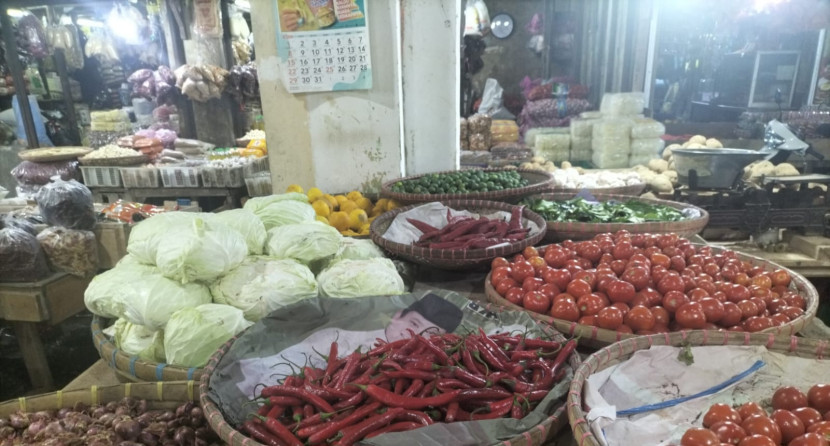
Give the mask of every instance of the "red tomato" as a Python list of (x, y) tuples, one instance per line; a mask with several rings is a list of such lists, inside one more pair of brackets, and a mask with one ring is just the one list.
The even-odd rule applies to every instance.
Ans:
[(742, 319), (742, 312), (739, 306), (732, 302), (723, 302), (724, 310), (724, 314), (719, 323), (721, 326), (730, 327), (736, 325), (740, 323)]
[(622, 310), (616, 307), (611, 306), (601, 309), (597, 314), (597, 322), (599, 327), (611, 330), (616, 330), (623, 323), (625, 315)]
[(627, 260), (635, 253), (634, 248), (630, 242), (623, 241), (616, 244), (611, 252), (615, 259), (622, 260)]
[(787, 446), (828, 446), (828, 440), (822, 436), (814, 433), (807, 433), (792, 440)]
[(623, 274), (627, 266), (627, 262), (624, 260), (614, 260), (609, 265), (615, 275), (620, 276)]
[(648, 301), (648, 306), (652, 306), (659, 305), (662, 303), (663, 296), (658, 292), (652, 288), (648, 287), (643, 289), (636, 294), (641, 295), (646, 299), (647, 303)]
[(778, 327), (787, 323), (790, 321), (789, 317), (783, 314), (778, 313), (770, 317), (770, 319), (774, 327)]
[(499, 267), (507, 267), (511, 264), (510, 263), (506, 258), (502, 257), (496, 257), (491, 263), (491, 269), (495, 269)]
[(781, 443), (782, 435), (781, 431), (777, 424), (770, 418), (764, 415), (754, 415), (744, 419), (741, 426), (746, 431), (748, 435), (759, 435), (768, 437), (773, 440), (775, 445), (779, 445)]
[(706, 316), (704, 312), (703, 307), (700, 303), (694, 302), (689, 302), (679, 307), (674, 315), (677, 322), (681, 328), (692, 329), (704, 329), (706, 322)]
[(607, 302), (602, 298), (596, 294), (591, 293), (580, 297), (577, 300), (577, 306), (583, 316), (590, 315), (597, 315), (601, 310), (607, 306)]
[(781, 308), (787, 306), (786, 302), (782, 299), (778, 298), (773, 298), (767, 303), (767, 307), (772, 314), (778, 313)]
[(665, 267), (660, 266), (656, 266), (651, 268), (651, 282), (657, 284), (661, 280), (667, 275), (668, 271)]
[(785, 296), (785, 300), (789, 306), (795, 307), (801, 309), (806, 308), (806, 302), (803, 296), (798, 294), (792, 293), (788, 296)]
[(810, 406), (818, 410), (819, 412), (824, 413), (830, 410), (830, 384), (818, 384), (811, 387), (808, 391), (807, 395)]
[(516, 305), (523, 306), (524, 291), (520, 288), (515, 287), (509, 289), (506, 293), (504, 297), (510, 302)]
[(531, 291), (524, 294), (523, 305), (528, 310), (543, 314), (547, 313), (551, 306), (551, 300), (541, 292), (535, 291)]
[(597, 323), (597, 316), (595, 315), (588, 315), (586, 316), (582, 316), (577, 322), (578, 324), (583, 325), (598, 326)]
[(630, 309), (630, 307), (627, 303), (618, 302), (610, 305), (611, 306), (620, 309), (623, 313), (623, 315), (627, 314), (627, 313)]
[(557, 245), (553, 245), (546, 250), (544, 255), (544, 259), (548, 264), (548, 265), (554, 268), (563, 268), (565, 264), (570, 258), (567, 252)]
[(799, 418), (802, 422), (807, 429), (813, 424), (822, 420), (821, 413), (817, 410), (811, 407), (800, 407), (791, 410), (791, 412)]
[(808, 397), (796, 387), (790, 386), (784, 386), (777, 389), (774, 393), (772, 399), (772, 407), (776, 410), (780, 409), (791, 410), (802, 407), (808, 407)]
[(771, 277), (768, 274), (762, 273), (751, 278), (750, 282), (751, 286), (756, 286), (760, 288), (769, 290), (773, 285)]
[(655, 321), (655, 325), (660, 325), (667, 326), (669, 323), (671, 318), (669, 312), (664, 308), (660, 306), (654, 306), (649, 308), (649, 311), (653, 314)]
[(804, 313), (803, 309), (795, 307), (790, 306), (786, 306), (779, 309), (779, 312), (788, 316), (791, 321), (799, 317)]
[(623, 273), (620, 278), (624, 281), (632, 284), (637, 291), (641, 290), (647, 287), (651, 281), (651, 277), (645, 267), (628, 267)]
[(544, 295), (552, 302), (553, 298), (561, 292), (556, 285), (549, 283), (545, 283), (537, 290)]
[(723, 444), (736, 445), (746, 436), (746, 432), (738, 423), (730, 421), (718, 421), (709, 427), (711, 431), (715, 433), (722, 445)]
[(494, 269), (491, 274), (491, 284), (495, 285), (505, 278), (511, 277), (512, 268), (506, 266), (501, 266)]
[(767, 310), (766, 304), (763, 299), (756, 297), (751, 297), (750, 300), (751, 301), (755, 303), (759, 310), (759, 315), (761, 315), (766, 314)]
[(581, 280), (587, 282), (593, 290), (595, 288), (597, 280), (597, 276), (594, 272), (588, 271), (579, 271), (573, 274), (573, 280)]
[(749, 318), (743, 322), (743, 328), (748, 332), (757, 332), (765, 330), (774, 326), (771, 319), (767, 317), (761, 316), (756, 316)]
[(511, 264), (518, 262), (524, 261), (526, 260), (522, 254), (520, 253), (518, 253), (511, 258)]
[(671, 263), (670, 257), (665, 255), (660, 252), (650, 255), (650, 260), (653, 266), (659, 265), (667, 269), (670, 267)]
[(545, 282), (540, 278), (534, 277), (527, 277), (522, 281), (521, 288), (526, 292), (535, 291), (539, 289)]
[(814, 423), (807, 428), (807, 432), (819, 434), (825, 436), (830, 436), (830, 421), (819, 421)]
[(760, 313), (759, 309), (756, 303), (749, 300), (744, 300), (739, 302), (738, 301), (738, 305), (741, 310), (742, 314), (742, 319), (747, 319), (751, 317), (756, 316)]
[(713, 432), (708, 429), (700, 428), (691, 428), (684, 433), (681, 439), (681, 446), (719, 446), (720, 442), (717, 436)]
[(533, 257), (537, 257), (539, 256), (539, 252), (536, 248), (532, 246), (527, 246), (522, 252), (523, 256), (527, 259), (529, 260)]
[(771, 281), (773, 286), (778, 286), (787, 287), (790, 283), (791, 279), (790, 275), (787, 270), (781, 269), (777, 269), (770, 274)]
[(631, 283), (621, 280), (616, 280), (609, 283), (606, 287), (606, 292), (610, 301), (613, 302), (619, 302), (628, 303), (632, 301), (636, 293), (635, 287)]
[(737, 410), (726, 404), (720, 403), (711, 405), (705, 414), (702, 421), (702, 425), (705, 427), (709, 427), (718, 422), (727, 421), (740, 424), (742, 420)]
[(709, 297), (704, 298), (700, 299), (699, 304), (702, 306), (707, 322), (716, 323), (723, 319), (725, 312), (724, 304), (717, 300), (713, 298)]
[(633, 306), (625, 316), (624, 322), (626, 326), (630, 327), (633, 331), (650, 330), (655, 326), (655, 317), (648, 308), (641, 306)]
[(678, 255), (674, 255), (676, 256), (671, 257), (670, 261), (671, 261), (670, 269), (680, 272), (686, 269), (686, 262), (684, 258)]
[(769, 437), (762, 435), (750, 435), (742, 439), (738, 444), (738, 446), (776, 446), (781, 443), (777, 443)]
[(751, 295), (747, 287), (736, 283), (734, 283), (729, 286), (725, 292), (729, 300), (737, 303), (749, 299)]
[(622, 325), (616, 329), (617, 332), (627, 334), (633, 334), (633, 330), (627, 325), (624, 324)]
[(528, 261), (534, 269), (536, 275), (540, 274), (547, 269), (550, 268), (544, 259), (538, 256), (533, 256), (535, 257), (530, 257)]
[(554, 285), (561, 290), (565, 289), (572, 279), (571, 274), (567, 269), (553, 269), (547, 270), (543, 273), (543, 278), (545, 282), (550, 283)]
[[(746, 287), (751, 283), (751, 279), (748, 274), (741, 272), (737, 272), (731, 280), (736, 284)], [(725, 268), (721, 273), (727, 278)]]
[(793, 439), (804, 434), (806, 429), (802, 421), (798, 417), (788, 410), (779, 409), (772, 412), (770, 417), (778, 426), (782, 435), (782, 440), (784, 444), (788, 443)]
[(561, 299), (557, 301), (554, 301), (550, 313), (552, 317), (568, 321), (575, 322), (580, 318), (580, 313), (576, 303), (574, 301), (566, 299)]
[(670, 291), (674, 291), (685, 292), (685, 283), (681, 277), (676, 273), (667, 273), (657, 284), (656, 289), (664, 295)]
[(498, 294), (502, 296), (505, 296), (508, 290), (512, 288), (520, 288), (519, 283), (511, 278), (505, 278), (496, 284), (495, 288)]
[(695, 302), (699, 301), (704, 298), (710, 298), (710, 294), (702, 288), (695, 288), (686, 293), (690, 301), (695, 301)]
[(679, 291), (671, 291), (664, 294), (661, 302), (663, 307), (670, 313), (675, 313), (677, 309), (689, 302), (688, 297), (683, 293)]
[(576, 250), (578, 255), (589, 260), (593, 262), (599, 261), (603, 253), (599, 245), (593, 242), (588, 241), (577, 244), (577, 248)]
[(566, 292), (572, 295), (577, 298), (591, 293), (592, 289), (590, 284), (582, 280), (573, 280), (566, 286)]
[(565, 268), (573, 274), (584, 269), (585, 269), (582, 265), (581, 261), (577, 259), (571, 259), (566, 262), (565, 267)]
[(513, 263), (511, 267), (512, 271), (510, 276), (519, 283), (523, 282), (525, 278), (532, 277), (535, 275), (535, 271), (533, 267), (530, 263), (525, 260)]

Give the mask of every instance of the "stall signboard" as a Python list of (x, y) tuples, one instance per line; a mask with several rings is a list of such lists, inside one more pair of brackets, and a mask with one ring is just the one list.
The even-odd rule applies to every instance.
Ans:
[(294, 93), (370, 89), (372, 85), (372, 72), (365, 0), (277, 0), (277, 15), (280, 31), (277, 35), (277, 46), (282, 65), (284, 83), (289, 92)]

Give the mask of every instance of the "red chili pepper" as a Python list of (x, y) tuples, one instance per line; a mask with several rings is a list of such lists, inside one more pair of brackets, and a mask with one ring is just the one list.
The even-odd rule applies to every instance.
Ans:
[(483, 400), (491, 400), (502, 399), (511, 396), (511, 392), (504, 390), (492, 388), (483, 389), (479, 388), (477, 389), (464, 389), (459, 391), (458, 396), (458, 401)]
[(336, 389), (342, 389), (345, 383), (349, 381), (357, 370), (357, 366), (360, 360), (360, 353), (355, 352), (347, 357), (346, 363), (339, 377), (335, 382), (333, 387)]
[(549, 350), (558, 351), (562, 347), (559, 342), (546, 340), (535, 338), (527, 338), (523, 341), (527, 347), (531, 349), (545, 349)]
[(458, 224), (458, 226), (451, 231), (444, 234), (439, 237), (439, 241), (446, 242), (453, 241), (457, 237), (473, 232), (481, 226), (490, 222), (490, 220), (485, 217), (481, 217), (481, 218)]
[(273, 406), (277, 405), (284, 406), (288, 406), (301, 405), (303, 401), (298, 398), (283, 396), (273, 396), (268, 398), (269, 404)]
[(522, 206), (514, 207), (511, 212), (511, 217), (510, 221), (508, 225), (508, 231), (518, 229), (522, 227), (522, 215), (524, 208), (523, 204)]
[(544, 390), (534, 390), (521, 395), (526, 398), (530, 402), (540, 401), (545, 398), (550, 391), (550, 389)]
[(385, 343), (374, 348), (367, 353), (367, 356), (371, 357), (380, 355), (393, 349), (397, 349), (403, 346), (411, 340), (408, 339), (404, 339), (391, 342)]
[(286, 378), (282, 385), (290, 387), (299, 387), (303, 385), (303, 378), (297, 375), (291, 375)]
[(440, 230), (429, 224), (422, 221), (410, 218), (407, 218), (407, 222), (411, 224), (417, 229), (424, 233), (435, 232)]
[(261, 423), (257, 423), (252, 420), (248, 420), (243, 425), (243, 430), (252, 437), (268, 446), (286, 446), (286, 443), (270, 433)]
[(454, 421), (458, 413), (459, 409), (459, 402), (452, 402), (448, 405), (446, 414), (443, 422), (449, 423)]
[(361, 407), (348, 416), (334, 422), (324, 424), (320, 426), (315, 426), (306, 431), (301, 430), (297, 432), (300, 437), (308, 437), (307, 440), (310, 444), (324, 442), (343, 428), (352, 425), (356, 422), (368, 416), (368, 415), (382, 407), (381, 403), (377, 402), (373, 402)]
[(313, 416), (315, 413), (314, 408), (311, 404), (307, 404), (303, 406), (303, 415), (304, 419)]
[(402, 394), (408, 383), (403, 379), (397, 379), (395, 382), (394, 389), (394, 393), (399, 395)]
[(573, 353), (577, 346), (578, 342), (576, 339), (570, 339), (565, 345), (559, 352), (556, 358), (552, 361), (550, 370), (552, 377), (556, 374), (560, 366), (565, 363), (566, 359)]
[(453, 370), (453, 376), (458, 379), (474, 387), (480, 388), (488, 386), (488, 380), (481, 376), (472, 373), (459, 367), (458, 367)]
[(538, 389), (550, 389), (553, 384), (553, 380), (554, 376), (552, 372), (552, 368), (544, 362), (539, 360), (528, 362), (528, 367), (535, 370), (539, 370), (541, 374), (540, 378), (538, 380), (534, 380), (534, 387)]
[(320, 397), (309, 393), (306, 389), (297, 387), (290, 387), (282, 385), (278, 385), (264, 388), (261, 395), (265, 397), (278, 396), (289, 396), (298, 398), (315, 406), (319, 410), (325, 412), (334, 412), (332, 406)]
[(265, 416), (271, 410), (272, 406), (269, 403), (265, 402), (267, 403), (259, 407), (257, 411), (257, 415)]
[(500, 418), (503, 417), (509, 413), (514, 402), (514, 397), (511, 396), (496, 402), (490, 403), (485, 406), (488, 410), (488, 413), (472, 413), (472, 420), (480, 420)]
[(289, 446), (303, 446), (303, 442), (298, 439), (289, 429), (276, 419), (268, 419), (263, 417), (261, 420), (268, 431), (285, 443)]
[(362, 439), (368, 434), (388, 424), (404, 411), (399, 408), (389, 408), (386, 412), (369, 418), (350, 428), (344, 429), (344, 437), (338, 442), (344, 446), (349, 446)]
[(405, 411), (395, 418), (396, 421), (412, 421), (424, 426), (430, 425), (434, 423), (433, 419), (426, 413), (421, 411), (416, 411)]
[(514, 351), (510, 353), (510, 360), (514, 362), (518, 361), (539, 359), (548, 356), (555, 354), (553, 353), (544, 353), (540, 348), (535, 350)]
[(464, 365), (469, 371), (478, 375), (484, 374), (479, 368), (475, 361), (474, 361), (469, 349), (467, 348), (462, 348), (462, 361)]
[[(424, 386), (424, 381), (419, 379), (414, 379), (411, 384), (409, 388), (402, 394), (405, 396), (413, 396), (417, 394)], [(361, 396), (364, 393), (360, 392)]]
[(461, 389), (469, 389), (472, 387), (470, 385), (462, 381), (455, 379), (442, 378), (437, 381), (436, 387), (439, 391), (444, 392)]
[(369, 385), (363, 389), (368, 395), (386, 405), (392, 407), (399, 407), (409, 409), (420, 409), (431, 406), (434, 407), (443, 406), (458, 398), (459, 391), (454, 391), (440, 394), (435, 396), (422, 398), (414, 397), (406, 397), (401, 395), (397, 395), (374, 385)]
[(490, 349), (489, 346), (483, 344), (479, 342), (475, 338), (470, 342), (474, 347), (474, 352), (478, 351), (480, 354), (488, 364), (490, 366), (498, 370), (505, 371), (508, 369), (507, 364), (501, 358), (497, 356), (495, 352)]
[(265, 416), (265, 417), (270, 418), (278, 418), (285, 412), (286, 408), (286, 406), (280, 405), (272, 405), (270, 409)]
[(400, 371), (386, 371), (380, 372), (384, 375), (390, 378), (395, 379), (399, 379), (403, 378), (408, 379), (422, 379), (426, 381), (432, 380), (436, 378), (436, 372), (428, 372), (417, 370), (402, 370)]
[(337, 415), (337, 413), (319, 412), (310, 417), (307, 417), (302, 420), (293, 427), (288, 427), (293, 430), (294, 428), (301, 429), (307, 427), (318, 425)]
[(525, 411), (521, 404), (513, 404), (511, 411), (511, 417), (515, 419), (520, 419), (524, 417), (525, 415)]
[(365, 394), (358, 391), (348, 399), (344, 399), (332, 405), (334, 409), (339, 410), (349, 407), (355, 407), (362, 402), (365, 398)]
[(399, 364), (395, 361), (390, 359), (385, 359), (381, 364), (381, 368), (386, 367), (388, 367), (397, 370), (404, 370), (404, 367)]
[(324, 370), (313, 368), (307, 366), (303, 368), (303, 373), (305, 376), (305, 382), (309, 383), (311, 382), (318, 381), (322, 379), (324, 375)]
[(370, 433), (365, 436), (364, 439), (372, 438), (379, 435), (387, 433), (396, 432), (400, 432), (412, 430), (423, 426), (415, 422), (407, 421), (402, 422), (394, 423)]
[(448, 354), (443, 350), (434, 344), (428, 339), (422, 336), (417, 336), (418, 339), (428, 350), (436, 356), (436, 362), (442, 365), (446, 365), (449, 358)]
[(508, 372), (510, 375), (514, 377), (518, 377), (523, 373), (526, 368), (526, 364), (524, 361), (520, 361), (512, 366)]

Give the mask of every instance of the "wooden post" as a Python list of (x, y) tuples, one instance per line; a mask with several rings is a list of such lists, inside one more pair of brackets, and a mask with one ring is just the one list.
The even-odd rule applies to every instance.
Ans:
[(53, 380), (42, 342), (37, 329), (37, 323), (32, 322), (10, 321), (18, 340), (25, 364), (34, 389), (47, 391), (53, 388)]

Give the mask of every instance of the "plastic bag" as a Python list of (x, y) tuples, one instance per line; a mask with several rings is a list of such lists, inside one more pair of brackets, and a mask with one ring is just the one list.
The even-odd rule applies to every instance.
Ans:
[[(50, 147), (54, 145), (48, 136), (46, 130), (42, 115), (35, 95), (28, 95), (29, 104), (38, 142), (41, 147)], [(27, 138), (22, 116), (20, 109), (17, 94), (12, 99), (12, 104), (17, 124), (17, 137), (27, 143)]]
[(39, 233), (37, 239), (46, 255), (47, 259), (54, 270), (64, 272), (81, 277), (92, 277), (98, 271), (98, 250), (95, 235), (92, 231), (74, 230), (58, 227), (49, 227)]
[(43, 162), (37, 162), (23, 161), (12, 169), (11, 173), (20, 184), (35, 185), (44, 185), (49, 183), (52, 177), (57, 176), (66, 181), (79, 178), (78, 162), (73, 160), (71, 161)]
[(503, 105), (503, 89), (496, 79), (488, 78), (485, 84), (481, 103), (478, 110), (479, 113), (487, 115), (495, 119), (506, 120), (514, 120), (516, 116), (509, 112)]
[(27, 13), (17, 22), (18, 32), (25, 40), (23, 47), (28, 53), (36, 58), (41, 59), (49, 56), (50, 51), (48, 38), (44, 29), (39, 19), (31, 13)]
[(469, 35), (478, 36), (485, 34), (490, 31), (490, 21), (489, 12), (487, 7), (483, 0), (469, 0), (464, 12), (465, 20), (464, 35), (467, 36)]
[(45, 256), (35, 236), (17, 228), (5, 228), (0, 231), (0, 281), (7, 282), (17, 282), (36, 281), (47, 277), (50, 273)]
[(71, 229), (91, 230), (95, 226), (96, 218), (91, 192), (86, 186), (74, 180), (67, 181), (58, 180), (42, 187), (37, 196), (37, 202), (46, 223), (53, 226), (61, 226)]

